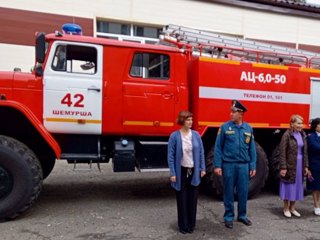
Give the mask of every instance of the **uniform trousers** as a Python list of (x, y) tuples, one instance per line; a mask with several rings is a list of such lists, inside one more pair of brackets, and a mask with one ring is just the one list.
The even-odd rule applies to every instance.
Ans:
[(225, 211), (224, 218), (225, 221), (233, 221), (235, 216), (234, 211), (234, 194), (236, 189), (238, 197), (238, 218), (243, 220), (247, 218), (247, 201), (248, 195), (249, 173), (249, 163), (235, 163), (223, 162), (223, 173), (224, 195), (223, 193)]
[[(198, 193), (198, 186), (191, 185), (191, 181), (194, 173), (194, 168), (190, 168), (181, 167), (181, 190), (176, 192), (177, 207), (178, 217), (178, 224), (179, 230), (194, 230), (196, 222), (197, 203)], [(188, 174), (188, 169), (190, 170)]]

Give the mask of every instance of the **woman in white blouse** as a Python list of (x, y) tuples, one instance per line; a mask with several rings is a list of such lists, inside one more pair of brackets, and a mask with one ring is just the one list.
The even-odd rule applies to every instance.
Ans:
[(181, 125), (181, 129), (176, 131), (171, 134), (168, 144), (168, 162), (170, 170), (170, 176), (171, 186), (176, 190), (176, 194), (178, 215), (178, 225), (180, 233), (184, 234), (193, 232), (195, 227), (196, 221), (198, 191), (198, 187), (201, 181), (201, 178), (206, 174), (205, 169), (205, 165), (203, 144), (199, 133), (191, 129), (193, 121), (191, 112), (185, 111), (181, 111), (178, 116), (177, 123)]

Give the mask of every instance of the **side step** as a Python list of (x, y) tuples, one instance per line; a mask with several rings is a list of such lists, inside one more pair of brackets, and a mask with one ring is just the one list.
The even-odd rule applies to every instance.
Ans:
[[(61, 159), (66, 159), (69, 164), (74, 164), (74, 166), (73, 170), (76, 171), (92, 171), (92, 163), (96, 163), (100, 172), (101, 172), (100, 161), (102, 160), (101, 156), (94, 154), (86, 154), (68, 153), (62, 153), (61, 155)], [(89, 168), (77, 168), (77, 164), (81, 164), (87, 163), (89, 166)]]
[(93, 160), (100, 160), (101, 157), (96, 154), (88, 154), (66, 153), (61, 153), (61, 159), (66, 159), (68, 162), (71, 161), (77, 160), (78, 163), (88, 163), (88, 161)]

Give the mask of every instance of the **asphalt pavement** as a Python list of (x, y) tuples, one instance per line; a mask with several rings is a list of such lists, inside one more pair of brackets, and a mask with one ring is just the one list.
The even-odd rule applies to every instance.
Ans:
[(166, 239), (173, 240), (178, 239), (237, 239), (241, 240), (250, 239), (268, 240), (273, 239), (307, 240), (320, 239), (320, 217), (313, 214), (312, 195), (305, 196), (305, 200), (297, 203), (297, 210), (302, 214), (301, 218), (286, 219), (282, 214), (282, 202), (275, 193), (269, 190), (265, 190), (257, 197), (248, 202), (248, 215), (254, 224), (248, 227), (241, 223), (235, 221), (233, 229), (224, 228), (223, 217), (224, 209), (221, 201), (216, 197), (201, 193), (198, 202), (197, 226), (194, 233), (185, 235), (178, 233), (177, 228), (177, 222), (175, 194), (169, 185), (168, 172), (128, 173), (113, 173), (110, 164), (103, 165), (101, 174), (95, 165), (92, 171), (73, 171), (73, 166), (63, 161), (58, 161), (51, 175), (44, 181), (43, 188), (40, 196), (30, 210), (15, 220), (0, 223), (0, 240), (55, 240), (62, 239), (71, 240), (104, 239), (108, 240), (155, 239), (161, 240)]

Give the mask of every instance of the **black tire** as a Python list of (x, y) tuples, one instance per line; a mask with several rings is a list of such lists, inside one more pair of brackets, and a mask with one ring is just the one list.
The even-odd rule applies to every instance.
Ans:
[[(249, 182), (249, 190), (248, 197), (251, 198), (257, 195), (261, 190), (263, 188), (268, 177), (269, 170), (268, 165), (268, 160), (266, 155), (264, 151), (261, 146), (257, 143), (256, 142), (257, 157), (257, 161), (256, 168), (257, 172), (255, 177), (251, 178)], [(207, 166), (207, 189), (211, 189), (211, 191), (215, 192), (215, 194), (221, 198), (222, 198), (223, 192), (223, 180), (221, 176), (216, 176), (213, 172), (212, 168), (213, 152), (213, 147), (208, 153), (207, 160), (206, 158)], [(211, 166), (209, 160), (211, 157)]]
[(279, 175), (280, 169), (280, 145), (277, 145), (273, 150), (269, 160), (269, 164), (270, 172), (272, 183), (277, 184), (279, 184), (280, 179)]
[(257, 195), (262, 189), (265, 185), (269, 172), (268, 163), (268, 159), (266, 154), (262, 147), (256, 142), (257, 161), (256, 166), (256, 176), (250, 179), (249, 184), (249, 192), (248, 197), (251, 198)]
[(219, 176), (215, 175), (213, 171), (214, 149), (215, 148), (211, 147), (207, 154), (206, 159), (206, 192), (210, 194), (214, 194), (219, 197), (220, 197), (221, 199), (222, 195), (221, 189), (223, 189), (223, 186), (222, 177), (217, 177)]
[(0, 185), (0, 220), (6, 220), (15, 218), (29, 208), (38, 197), (42, 187), (42, 181), (43, 177), (40, 163), (34, 153), (24, 144), (10, 137), (0, 135), (0, 174), (1, 178)]

